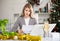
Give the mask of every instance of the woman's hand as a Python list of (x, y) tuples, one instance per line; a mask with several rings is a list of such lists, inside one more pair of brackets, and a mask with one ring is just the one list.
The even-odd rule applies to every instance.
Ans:
[(18, 32), (19, 34), (23, 33), (22, 29), (19, 29)]

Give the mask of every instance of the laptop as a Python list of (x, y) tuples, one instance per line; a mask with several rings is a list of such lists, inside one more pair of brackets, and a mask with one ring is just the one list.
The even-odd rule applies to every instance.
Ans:
[(30, 35), (36, 36), (38, 35), (41, 36), (39, 35), (43, 36), (44, 32), (43, 28), (44, 28), (43, 24), (39, 24), (41, 25), (34, 25), (34, 26), (31, 32), (30, 31)]
[(43, 24), (39, 25), (23, 25), (22, 28), (23, 32), (27, 34), (29, 33), (31, 35), (36, 35), (34, 36), (39, 35), (43, 35), (43, 33), (44, 35)]
[[(44, 34), (44, 29), (43, 31), (44, 25), (45, 24), (41, 24), (37, 25), (24, 25), (22, 28), (23, 32), (27, 33), (25, 34), (29, 33), (31, 35), (35, 36), (39, 35), (43, 36)], [(56, 24), (49, 24), (49, 32), (51, 32), (52, 31)]]

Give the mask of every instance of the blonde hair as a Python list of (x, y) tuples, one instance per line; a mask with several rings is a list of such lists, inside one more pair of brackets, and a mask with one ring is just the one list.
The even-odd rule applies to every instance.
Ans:
[(30, 10), (30, 15), (29, 16), (33, 18), (33, 9), (31, 4), (27, 3), (23, 8), (22, 12), (20, 16), (23, 17), (24, 17), (24, 12), (25, 8), (29, 8)]

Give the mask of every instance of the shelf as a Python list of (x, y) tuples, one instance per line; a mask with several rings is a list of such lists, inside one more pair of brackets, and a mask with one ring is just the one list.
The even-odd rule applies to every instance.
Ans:
[(41, 15), (49, 15), (51, 13), (38, 13)]

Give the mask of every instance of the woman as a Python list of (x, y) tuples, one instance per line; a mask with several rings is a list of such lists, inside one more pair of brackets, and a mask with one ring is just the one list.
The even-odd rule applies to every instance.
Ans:
[[(37, 23), (35, 19), (35, 18), (32, 17), (32, 13), (33, 13), (31, 4), (27, 3), (24, 7), (22, 11), (22, 13), (20, 17), (18, 17), (17, 21), (16, 21), (12, 30), (12, 31), (18, 31), (18, 33), (24, 33), (22, 29), (22, 26), (25, 25), (35, 25)], [(19, 29), (17, 30), (17, 29), (19, 25)]]

